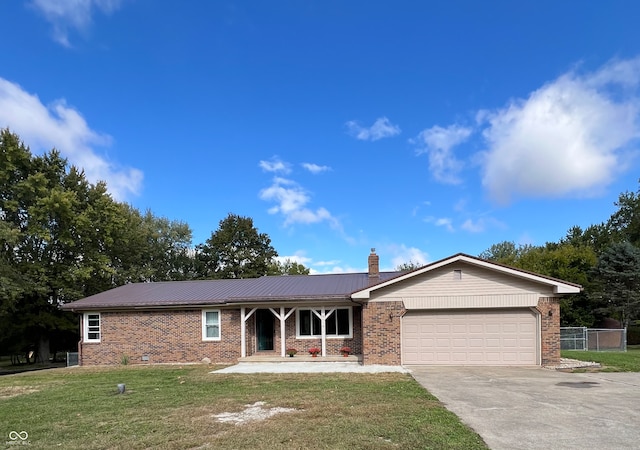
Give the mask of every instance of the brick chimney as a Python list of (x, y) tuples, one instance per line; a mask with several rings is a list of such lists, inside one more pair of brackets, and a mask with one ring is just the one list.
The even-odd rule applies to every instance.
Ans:
[(369, 278), (379, 278), (379, 256), (375, 252), (375, 248), (372, 248), (370, 254), (368, 258), (368, 268)]

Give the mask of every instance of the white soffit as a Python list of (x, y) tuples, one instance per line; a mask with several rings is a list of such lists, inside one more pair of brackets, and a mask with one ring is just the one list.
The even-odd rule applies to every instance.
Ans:
[(539, 295), (535, 294), (513, 294), (509, 295), (462, 296), (436, 296), (422, 297), (402, 298), (406, 310), (441, 309), (462, 309), (485, 308), (502, 308), (525, 307), (534, 307), (538, 305)]

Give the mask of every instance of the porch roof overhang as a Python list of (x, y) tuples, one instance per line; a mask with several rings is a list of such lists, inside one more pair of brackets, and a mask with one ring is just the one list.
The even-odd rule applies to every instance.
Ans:
[(226, 304), (230, 306), (257, 306), (261, 305), (270, 306), (285, 304), (322, 304), (340, 302), (352, 302), (350, 295), (334, 295), (332, 296), (302, 296), (280, 297), (270, 297), (234, 298), (228, 300)]

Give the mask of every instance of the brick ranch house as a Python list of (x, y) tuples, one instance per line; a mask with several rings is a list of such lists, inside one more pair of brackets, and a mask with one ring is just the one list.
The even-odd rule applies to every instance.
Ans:
[(80, 363), (84, 365), (118, 364), (125, 354), (131, 363), (151, 363), (198, 362), (208, 357), (212, 362), (233, 363), (244, 357), (262, 354), (286, 357), (286, 349), (292, 347), (305, 354), (311, 346), (321, 348), (321, 356), (339, 355), (340, 347), (347, 346), (366, 364), (525, 365), (555, 365), (560, 359), (559, 326), (560, 320), (559, 297), (580, 292), (579, 285), (498, 264), (460, 253), (409, 272), (379, 272), (378, 255), (373, 249), (368, 259), (369, 273), (284, 276), (266, 276), (262, 278), (129, 284), (64, 305), (63, 309), (79, 313), (81, 336), (79, 347)]

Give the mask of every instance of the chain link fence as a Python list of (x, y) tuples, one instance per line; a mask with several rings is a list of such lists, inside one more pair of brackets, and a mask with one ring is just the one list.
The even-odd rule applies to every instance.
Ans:
[(562, 350), (580, 350), (603, 351), (626, 351), (627, 341), (626, 332), (626, 328), (620, 329), (598, 329), (582, 327), (561, 327), (560, 332), (560, 341)]

